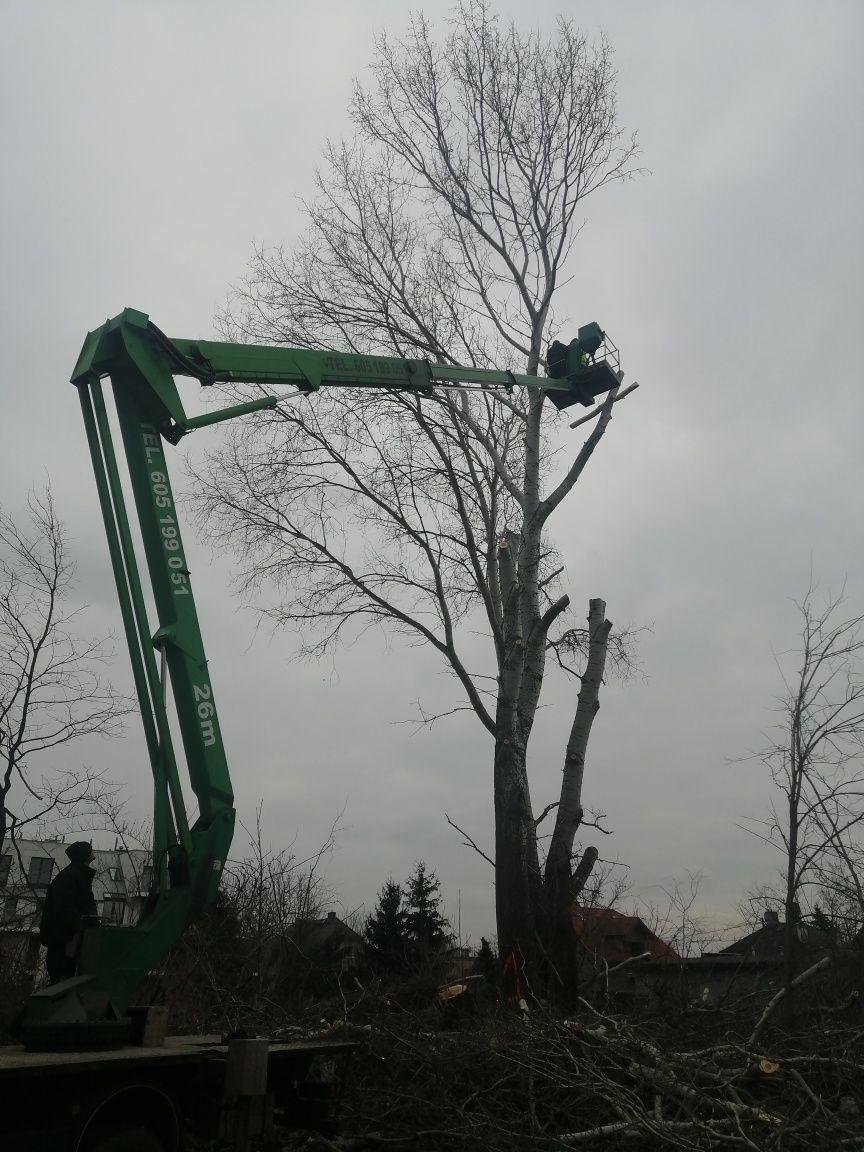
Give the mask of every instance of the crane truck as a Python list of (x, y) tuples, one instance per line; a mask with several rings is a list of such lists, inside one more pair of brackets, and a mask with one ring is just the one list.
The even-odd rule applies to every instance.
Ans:
[[(326, 1119), (327, 1103), (307, 1075), (314, 1059), (345, 1056), (357, 1045), (337, 1040), (272, 1044), (252, 1038), (180, 1037), (154, 1040), (145, 1014), (131, 1006), (136, 988), (180, 938), (186, 926), (215, 901), (232, 838), (235, 817), (232, 787), (168, 465), (168, 449), (195, 429), (277, 406), (280, 397), (268, 391), (246, 402), (189, 416), (174, 377), (190, 377), (204, 386), (250, 384), (262, 390), (287, 386), (308, 397), (323, 388), (373, 388), (429, 395), (437, 388), (540, 389), (558, 409), (589, 404), (620, 383), (618, 352), (597, 324), (583, 326), (574, 341), (550, 345), (545, 377), (393, 357), (166, 337), (143, 313), (129, 308), (87, 335), (71, 379), (78, 392), (153, 782), (152, 887), (135, 925), (84, 927), (75, 976), (32, 993), (25, 1008), (21, 1045), (0, 1050), (0, 1123), (4, 1150), (45, 1148), (83, 1152), (174, 1152), (186, 1122), (210, 1136), (261, 1130), (274, 1108), (299, 1124)], [(149, 597), (136, 559), (135, 542), (102, 381), (108, 378), (149, 582)], [(190, 820), (179, 763), (183, 762), (198, 813)], [(182, 762), (174, 743), (168, 712), (169, 687), (182, 746)]]

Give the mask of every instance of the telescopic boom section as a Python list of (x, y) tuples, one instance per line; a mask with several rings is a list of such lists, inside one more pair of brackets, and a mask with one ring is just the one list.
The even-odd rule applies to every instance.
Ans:
[[(164, 448), (196, 428), (277, 405), (273, 394), (198, 417), (187, 417), (173, 377), (190, 375), (201, 383), (246, 382), (264, 386), (291, 385), (308, 394), (324, 387), (362, 387), (431, 392), (435, 386), (543, 390), (560, 409), (575, 403), (587, 404), (619, 382), (617, 355), (596, 324), (580, 330), (576, 342), (550, 350), (550, 378), (390, 357), (168, 338), (143, 313), (128, 309), (87, 336), (71, 380), (78, 389), (153, 776), (154, 796), (154, 884), (139, 922), (133, 927), (99, 927), (84, 931), (77, 976), (30, 997), (24, 1031), (31, 1045), (69, 1043), (69, 1029), (122, 1031), (133, 989), (175, 943), (190, 920), (215, 897), (234, 826), (233, 795)], [(102, 378), (109, 377), (158, 624), (152, 631), (102, 387)], [(170, 682), (189, 780), (197, 801), (198, 817), (189, 824), (166, 709), (167, 676)]]
[[(467, 366), (441, 364), (426, 360), (166, 337), (142, 313), (129, 309), (88, 336), (71, 381), (76, 384), (93, 374), (112, 374), (120, 360), (131, 360), (151, 385), (146, 404), (162, 435), (174, 442), (190, 430), (278, 403), (275, 396), (203, 416), (187, 418), (172, 378), (176, 375), (192, 376), (204, 385), (231, 382), (248, 382), (266, 386), (293, 385), (303, 392), (313, 392), (322, 387), (364, 387), (429, 392), (436, 386), (510, 389), (516, 386), (545, 392), (559, 409), (578, 403), (586, 405), (618, 383), (618, 353), (597, 324), (585, 325), (568, 347), (564, 365), (555, 359), (548, 378)], [(549, 355), (565, 346), (554, 343)]]

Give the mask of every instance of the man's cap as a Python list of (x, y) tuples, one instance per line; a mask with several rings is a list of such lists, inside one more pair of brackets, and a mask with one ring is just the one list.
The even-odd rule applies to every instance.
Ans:
[(89, 862), (94, 853), (91, 842), (80, 841), (72, 844), (64, 851), (71, 862), (81, 862), (85, 863)]

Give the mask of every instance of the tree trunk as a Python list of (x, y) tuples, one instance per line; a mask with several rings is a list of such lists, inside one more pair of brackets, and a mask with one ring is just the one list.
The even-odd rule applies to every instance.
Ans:
[(504, 961), (512, 950), (531, 968), (536, 948), (536, 914), (540, 877), (536, 838), (526, 766), (526, 743), (519, 712), (526, 653), (523, 632), (523, 587), (516, 563), (519, 541), (517, 533), (506, 532), (498, 546), (498, 564), (502, 606), (502, 659), (499, 671), (495, 727), (496, 731), (494, 769), (496, 913), (500, 955)]
[(573, 905), (586, 883), (597, 857), (596, 851), (586, 850), (575, 873), (572, 869), (573, 844), (583, 816), (581, 798), (588, 741), (593, 723), (600, 706), (599, 695), (604, 673), (609, 633), (613, 624), (605, 616), (606, 605), (602, 599), (596, 598), (589, 601), (589, 651), (578, 697), (577, 707), (565, 754), (560, 800), (546, 864), (544, 883), (547, 954), (555, 970), (553, 979), (565, 997), (576, 994), (576, 973), (577, 945), (572, 918)]
[(799, 908), (797, 900), (798, 832), (798, 788), (796, 783), (789, 800), (789, 808), (790, 812), (785, 903), (785, 921), (783, 935), (783, 978), (784, 998), (782, 1013), (785, 1020), (791, 1023), (795, 1014), (795, 995), (793, 986), (797, 963), (798, 940), (797, 935)]
[(535, 893), (539, 870), (535, 831), (529, 796), (524, 748), (512, 739), (500, 736), (496, 741), (494, 768), (496, 915), (500, 956), (505, 959), (513, 950), (531, 968), (536, 950)]

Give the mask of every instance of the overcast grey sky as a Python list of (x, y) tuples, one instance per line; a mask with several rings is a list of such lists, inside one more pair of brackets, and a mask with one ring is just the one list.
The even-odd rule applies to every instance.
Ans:
[[(639, 132), (647, 175), (589, 200), (563, 309), (575, 324), (597, 319), (619, 344), (628, 378), (643, 385), (624, 405), (556, 530), (575, 603), (601, 594), (614, 621), (653, 624), (640, 649), (646, 679), (607, 688), (589, 754), (585, 799), (608, 813), (615, 836), (601, 840), (601, 853), (628, 862), (635, 890), (658, 902), (671, 877), (702, 869), (701, 912), (714, 919), (731, 918), (743, 888), (770, 879), (776, 860), (738, 825), (765, 808), (769, 791), (762, 769), (737, 759), (763, 743), (779, 681), (773, 654), (794, 644), (797, 620), (789, 599), (805, 590), (811, 563), (827, 587), (848, 579), (849, 608), (862, 611), (860, 314), (864, 6), (849, 2), (502, 2), (500, 15), (550, 31), (560, 10), (593, 35), (605, 30), (616, 50), (621, 123)], [(142, 309), (170, 336), (208, 336), (227, 289), (242, 273), (254, 242), (290, 244), (301, 224), (295, 198), (308, 193), (324, 139), (345, 133), (351, 80), (369, 61), (374, 31), (404, 27), (408, 7), (392, 0), (263, 3), (177, 2), (34, 3), (4, 0), (0, 46), (3, 405), (2, 501), (13, 510), (49, 474), (71, 534), (92, 629), (120, 628), (75, 392), (67, 382), (85, 333), (128, 305)], [(477, 939), (494, 928), (490, 871), (445, 824), (443, 811), (491, 847), (491, 752), (486, 734), (466, 718), (418, 734), (405, 723), (415, 699), (445, 691), (440, 669), (429, 655), (373, 636), (324, 667), (292, 664), (292, 638), (255, 635), (255, 616), (230, 598), (230, 567), (193, 548), (193, 579), (242, 820), (263, 801), (265, 835), (279, 846), (296, 837), (300, 851), (315, 847), (341, 808), (346, 826), (327, 874), (346, 909), (370, 902), (389, 873), (402, 879), (419, 857), (439, 872), (452, 919), (461, 893), (463, 930)], [(554, 687), (531, 750), (536, 808), (552, 799), (574, 701), (572, 684)], [(124, 742), (65, 752), (65, 763), (98, 762), (128, 786), (132, 815), (146, 815), (149, 788), (143, 739), (132, 723)], [(450, 6), (436, 0), (423, 10), (440, 19)], [(115, 677), (128, 682), (125, 661), (117, 658)]]

